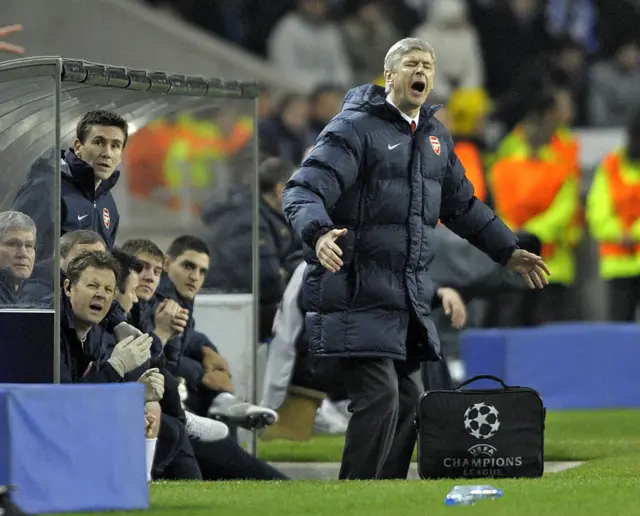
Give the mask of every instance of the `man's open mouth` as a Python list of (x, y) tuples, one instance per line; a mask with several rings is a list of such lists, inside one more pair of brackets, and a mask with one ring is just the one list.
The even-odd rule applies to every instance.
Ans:
[(416, 80), (411, 83), (411, 90), (416, 93), (422, 94), (425, 91), (426, 87), (426, 82), (425, 82), (421, 80)]
[(92, 303), (91, 305), (90, 303), (89, 309), (93, 312), (98, 313), (102, 312), (102, 311), (105, 306), (99, 303)]

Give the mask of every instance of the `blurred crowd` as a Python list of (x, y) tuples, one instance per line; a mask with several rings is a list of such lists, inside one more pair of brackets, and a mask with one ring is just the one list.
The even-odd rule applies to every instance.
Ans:
[(597, 126), (625, 125), (632, 110), (640, 105), (640, 51), (638, 45), (640, 30), (640, 12), (637, 2), (626, 0), (402, 0), (395, 2), (376, 0), (279, 0), (260, 2), (239, 0), (208, 2), (185, 0), (147, 0), (153, 4), (167, 7), (190, 22), (203, 27), (252, 52), (266, 57), (280, 70), (313, 90), (320, 85), (330, 83), (345, 89), (357, 84), (380, 80), (382, 60), (387, 49), (400, 38), (412, 35), (425, 39), (434, 47), (438, 62), (438, 72), (433, 97), (433, 102), (446, 102), (455, 88), (483, 88), (493, 102), (493, 117), (510, 129), (525, 112), (532, 93), (548, 82), (559, 83), (572, 91), (577, 106), (574, 124)]
[[(627, 286), (609, 290), (607, 301), (609, 320), (633, 320), (637, 303), (632, 299), (628, 278), (640, 275), (632, 227), (618, 222), (611, 203), (625, 204), (610, 184), (617, 184), (606, 158), (596, 170), (593, 187), (583, 181), (576, 127), (590, 126), (627, 128), (627, 147), (606, 149), (623, 162), (622, 177), (634, 175), (640, 101), (640, 7), (631, 1), (499, 0), (490, 1), (430, 0), (404, 2), (308, 0), (269, 2), (152, 2), (170, 8), (179, 15), (271, 60), (279, 69), (306, 83), (309, 94), (274, 92), (267, 85), (261, 86), (258, 131), (260, 161), (272, 156), (281, 160), (263, 186), (269, 198), (269, 231), (290, 238), (278, 207), (278, 194), (289, 171), (295, 169), (327, 123), (340, 111), (345, 94), (353, 84), (380, 81), (384, 54), (397, 39), (410, 33), (431, 42), (438, 58), (435, 88), (428, 101), (444, 105), (436, 115), (454, 136), (457, 152), (477, 193), (516, 231), (527, 231), (541, 241), (543, 256), (553, 269), (552, 286), (541, 294), (517, 293), (489, 299), (477, 324), (519, 326), (583, 318), (574, 291), (578, 271), (578, 247), (588, 230), (600, 244), (600, 276), (604, 281), (619, 280)], [(245, 230), (243, 246), (248, 246), (250, 194), (242, 190), (248, 162), (239, 158), (252, 150), (254, 129), (249, 114), (231, 113), (228, 105), (208, 119), (158, 121), (133, 136), (124, 159), (135, 194), (148, 199), (155, 184), (172, 192), (171, 182), (191, 177), (193, 187), (201, 190), (193, 207), (208, 228), (209, 245), (219, 253), (224, 240), (226, 249), (233, 248), (233, 238)], [(207, 284), (248, 292), (251, 280), (245, 278), (231, 286), (232, 270), (223, 268), (220, 278)], [(270, 295), (269, 304), (277, 306), (286, 282)], [(191, 175), (185, 175), (175, 156), (192, 163)], [(626, 248), (613, 251), (602, 242), (625, 241)], [(269, 246), (283, 252), (290, 242)], [(226, 166), (227, 181), (221, 178), (222, 160)], [(289, 278), (292, 270), (288, 264), (282, 277)], [(270, 266), (269, 278), (279, 267)], [(232, 263), (226, 256), (219, 263)]]

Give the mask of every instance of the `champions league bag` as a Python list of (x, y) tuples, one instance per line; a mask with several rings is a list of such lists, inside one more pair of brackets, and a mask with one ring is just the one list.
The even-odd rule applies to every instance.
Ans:
[[(418, 469), (421, 479), (495, 477), (539, 477), (543, 475), (544, 455), (544, 425), (546, 413), (541, 397), (535, 390), (524, 387), (508, 386), (496, 376), (482, 375), (468, 379), (453, 390), (434, 390), (423, 393), (418, 400), (416, 419), (418, 438)], [(500, 383), (503, 387), (491, 389), (462, 390), (462, 387), (480, 379), (489, 379)]]

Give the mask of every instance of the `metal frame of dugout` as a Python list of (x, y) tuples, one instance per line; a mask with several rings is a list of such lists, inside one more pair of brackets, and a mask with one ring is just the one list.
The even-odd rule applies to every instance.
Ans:
[[(155, 119), (185, 109), (195, 110), (209, 106), (212, 99), (243, 99), (253, 100), (253, 111), (254, 127), (257, 127), (257, 108), (258, 86), (257, 82), (227, 81), (222, 79), (180, 75), (161, 71), (141, 70), (57, 57), (32, 57), (0, 62), (0, 83), (16, 80), (33, 80), (51, 78), (54, 86), (52, 94), (42, 100), (48, 110), (55, 103), (54, 138), (54, 156), (60, 156), (62, 140), (67, 137), (71, 128), (62, 128), (63, 114), (62, 106), (65, 92), (89, 87), (100, 88), (101, 104), (110, 105), (110, 98), (122, 96), (123, 90), (136, 93), (132, 98), (132, 116), (125, 116), (134, 129), (141, 127)], [(257, 130), (254, 131), (253, 166), (251, 181), (253, 193), (252, 256), (252, 300), (253, 316), (252, 325), (253, 345), (251, 389), (252, 403), (258, 403), (256, 357), (258, 348), (259, 270), (259, 187), (257, 171), (258, 161)], [(57, 228), (61, 225), (61, 190), (60, 161), (55, 159), (55, 169), (54, 222)], [(54, 331), (53, 360), (53, 382), (60, 383), (60, 331)], [(54, 280), (55, 291), (54, 312), (54, 329), (60, 327), (60, 283)], [(54, 270), (59, 270), (60, 264), (59, 238), (54, 238)], [(97, 107), (80, 106), (82, 111), (66, 111), (65, 115), (78, 117), (84, 112)], [(254, 431), (252, 450), (256, 450), (256, 435)], [(0, 105), (4, 102), (0, 95)], [(40, 156), (33, 155), (34, 160)]]

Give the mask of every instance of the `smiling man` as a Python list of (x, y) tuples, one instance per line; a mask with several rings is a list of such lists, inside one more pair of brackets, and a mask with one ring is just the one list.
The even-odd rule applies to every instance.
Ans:
[(40, 237), (37, 252), (38, 261), (49, 258), (53, 255), (53, 239), (68, 232), (78, 230), (92, 230), (101, 235), (110, 250), (114, 246), (119, 223), (119, 214), (111, 191), (118, 181), (120, 173), (118, 169), (128, 137), (128, 124), (119, 114), (106, 111), (92, 111), (85, 114), (78, 123), (73, 148), (63, 152), (61, 165), (62, 181), (62, 226), (59, 234), (53, 227), (53, 201), (52, 197), (54, 177), (50, 160), (42, 159), (36, 161), (15, 199), (13, 209), (30, 215), (36, 223)]
[(34, 221), (28, 216), (22, 213), (13, 211), (0, 212), (0, 306), (10, 306), (18, 304), (18, 291), (22, 283), (30, 277), (33, 271), (35, 259), (36, 233), (36, 227)]
[(357, 86), (346, 95), (343, 109), (320, 134), (316, 145), (288, 183), (283, 196), (284, 214), (305, 245), (305, 258), (309, 265), (302, 283), (307, 335), (311, 352), (317, 357), (336, 360), (331, 370), (344, 381), (352, 413), (347, 432), (340, 475), (341, 479), (406, 478), (416, 437), (412, 414), (420, 391), (409, 375), (419, 368), (419, 362), (440, 360), (440, 346), (435, 326), (430, 318), (430, 304), (435, 288), (428, 269), (433, 258), (434, 228), (439, 221), (489, 255), (493, 260), (519, 272), (532, 287), (544, 287), (548, 270), (541, 258), (519, 248), (517, 238), (491, 210), (474, 196), (474, 189), (454, 151), (452, 137), (434, 116), (438, 108), (424, 105), (434, 85), (437, 58), (429, 43), (410, 37), (394, 44), (386, 55), (384, 65), (385, 88), (372, 85)]

